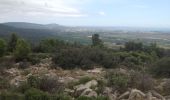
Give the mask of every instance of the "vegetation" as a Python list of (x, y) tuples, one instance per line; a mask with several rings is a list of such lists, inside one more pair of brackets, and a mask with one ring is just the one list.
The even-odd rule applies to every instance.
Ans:
[[(54, 65), (48, 67), (47, 70), (53, 71), (52, 68), (57, 69), (58, 67), (64, 69), (92, 69), (97, 67), (101, 67), (104, 69), (114, 69), (113, 71), (108, 71), (104, 79), (95, 80), (99, 81), (98, 82), (98, 88), (94, 87), (95, 92), (101, 95), (105, 88), (106, 87), (111, 87), (112, 91), (113, 92), (117, 91), (121, 93), (125, 91), (129, 88), (136, 88), (145, 91), (153, 90), (155, 85), (154, 79), (158, 77), (165, 78), (170, 78), (170, 72), (169, 68), (170, 62), (170, 58), (166, 56), (170, 51), (158, 47), (156, 43), (146, 44), (139, 42), (130, 41), (125, 43), (124, 47), (118, 49), (110, 48), (106, 47), (100, 38), (99, 34), (94, 34), (92, 37), (92, 45), (84, 45), (77, 43), (73, 43), (61, 41), (57, 39), (44, 39), (38, 43), (30, 46), (30, 42), (18, 37), (16, 34), (12, 34), (10, 39), (4, 40), (0, 39), (0, 88), (0, 99), (5, 100), (13, 100), (9, 97), (18, 98), (17, 100), (68, 100), (75, 97), (75, 100), (109, 100), (106, 96), (92, 97), (83, 96), (77, 97), (71, 94), (65, 94), (65, 91), (64, 91), (66, 84), (62, 84), (57, 77), (50, 77), (47, 75), (27, 75), (27, 80), (20, 85), (11, 87), (8, 80), (4, 79), (6, 71), (3, 71), (9, 68), (13, 68), (15, 64), (21, 70), (28, 71), (24, 70), (30, 66), (28, 65), (38, 65), (42, 59), (52, 59), (52, 64)], [(68, 88), (73, 89), (75, 85), (85, 84), (94, 78), (88, 77), (81, 77), (78, 81), (68, 84)], [(164, 88), (166, 95), (168, 92), (169, 86), (167, 81)], [(120, 68), (127, 69), (127, 72), (123, 72), (115, 70), (116, 69), (122, 69)], [(6, 77), (10, 79), (10, 76)]]
[(16, 48), (17, 43), (18, 39), (18, 35), (17, 37), (16, 33), (12, 33), (14, 34), (11, 34), (11, 36), (9, 40), (8, 46), (8, 50), (9, 52), (13, 52)]
[(95, 46), (99, 46), (99, 47), (103, 46), (102, 40), (100, 39), (99, 34), (96, 34), (92, 35), (92, 45)]
[(4, 40), (0, 39), (0, 57), (1, 57), (5, 54), (6, 48), (6, 44)]
[(150, 69), (151, 73), (157, 77), (165, 77), (169, 78), (170, 76), (170, 71), (169, 66), (170, 68), (169, 64), (170, 66), (170, 58), (169, 57), (167, 58), (163, 58), (154, 63)]
[(28, 59), (29, 54), (31, 51), (31, 49), (29, 45), (25, 40), (21, 39), (20, 38), (17, 42), (16, 47), (14, 51), (14, 54), (17, 60), (21, 60)]

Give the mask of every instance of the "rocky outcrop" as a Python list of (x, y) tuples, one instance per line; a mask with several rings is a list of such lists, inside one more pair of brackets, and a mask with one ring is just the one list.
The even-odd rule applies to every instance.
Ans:
[(96, 80), (92, 80), (90, 81), (85, 84), (81, 84), (77, 86), (74, 87), (75, 91), (75, 94), (78, 96), (82, 95), (81, 96), (95, 97), (97, 96), (97, 93), (90, 88), (93, 86), (94, 86), (94, 87), (98, 85), (98, 82)]
[(141, 91), (136, 89), (131, 89), (133, 90), (127, 91), (118, 97), (116, 100), (126, 100), (124, 99), (129, 100), (166, 100), (164, 97), (155, 91), (150, 91), (147, 93), (146, 94)]

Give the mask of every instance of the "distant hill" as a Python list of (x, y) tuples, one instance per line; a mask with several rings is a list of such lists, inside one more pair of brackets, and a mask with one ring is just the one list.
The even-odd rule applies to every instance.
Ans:
[(6, 24), (0, 24), (0, 37), (4, 38), (8, 38), (9, 37), (11, 33), (16, 33), (20, 36), (24, 38), (33, 42), (36, 42), (42, 39), (56, 36), (57, 32), (58, 31), (54, 31), (46, 29), (40, 28), (42, 29), (31, 28), (31, 26), (28, 28), (19, 28), (19, 26), (13, 27), (11, 26), (15, 24), (8, 25)]
[(7, 23), (3, 23), (1, 24), (5, 25), (17, 28), (30, 29), (43, 29), (52, 30), (50, 29), (54, 30), (56, 30), (59, 29), (57, 30), (65, 28), (64, 26), (61, 26), (57, 24), (45, 24), (47, 25), (41, 24), (30, 23), (24, 22), (9, 22)]

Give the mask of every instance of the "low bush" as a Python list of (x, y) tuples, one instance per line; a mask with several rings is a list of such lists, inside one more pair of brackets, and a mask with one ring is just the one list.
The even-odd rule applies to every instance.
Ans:
[(85, 77), (80, 78), (78, 82), (78, 84), (84, 84), (92, 80), (93, 78), (87, 76), (83, 76)]
[(13, 99), (18, 100), (25, 100), (24, 97), (24, 95), (16, 93), (8, 92), (2, 91), (4, 92), (0, 93), (0, 100), (15, 100)]
[(150, 69), (150, 71), (154, 76), (159, 77), (165, 77), (169, 78), (170, 76), (170, 65), (169, 67), (170, 63), (170, 57), (166, 57), (168, 58), (163, 58), (154, 63)]
[(167, 80), (163, 86), (163, 91), (164, 95), (170, 95), (170, 80), (168, 80), (168, 82)]
[(5, 78), (0, 77), (0, 90), (9, 88), (10, 86), (10, 85), (8, 81), (9, 80), (3, 79)]
[(70, 96), (62, 94), (58, 94), (54, 95), (51, 95), (51, 99), (49, 100), (72, 100), (72, 98)]
[(64, 89), (64, 85), (62, 83), (58, 82), (58, 78), (54, 78), (45, 76), (39, 77), (34, 76), (30, 76), (27, 81), (28, 81), (28, 85), (33, 88), (36, 88), (46, 92), (53, 93), (62, 93)]
[(118, 72), (111, 72), (113, 71), (109, 72), (106, 76), (106, 77), (108, 80), (108, 85), (114, 89), (112, 90), (118, 90), (120, 92), (126, 91), (128, 87), (129, 80), (129, 76), (126, 75)]
[(76, 99), (77, 100), (111, 100), (109, 98), (104, 96), (92, 97), (81, 96)]
[(50, 98), (48, 94), (44, 92), (34, 88), (32, 88), (28, 90), (25, 92), (25, 100), (50, 100)]
[(39, 83), (40, 87), (39, 85), (40, 89), (40, 90), (45, 91), (51, 93), (62, 93), (64, 89), (64, 85), (63, 84), (59, 82), (57, 78), (47, 77), (42, 77), (40, 80), (40, 85)]
[(104, 80), (98, 80), (98, 87), (96, 91), (98, 94), (102, 94), (105, 88), (106, 86), (107, 88), (107, 82)]
[(129, 87), (134, 88), (136, 88), (143, 91), (148, 91), (153, 89), (154, 87), (154, 81), (152, 77), (146, 73), (136, 72), (131, 72), (130, 75)]

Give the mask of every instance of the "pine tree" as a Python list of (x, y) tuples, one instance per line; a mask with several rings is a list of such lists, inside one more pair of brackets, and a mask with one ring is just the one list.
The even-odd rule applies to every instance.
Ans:
[(0, 57), (1, 57), (5, 54), (6, 48), (6, 44), (4, 40), (0, 39)]
[(18, 38), (18, 36), (14, 33), (12, 33), (8, 44), (8, 50), (9, 52), (13, 52), (15, 50)]
[(17, 60), (22, 60), (27, 59), (29, 54), (31, 51), (30, 45), (24, 40), (23, 39), (19, 39), (17, 42), (15, 51), (14, 52), (15, 56)]
[(103, 46), (103, 43), (99, 36), (99, 34), (96, 34), (92, 35), (92, 45), (95, 46), (99, 46), (99, 47)]

